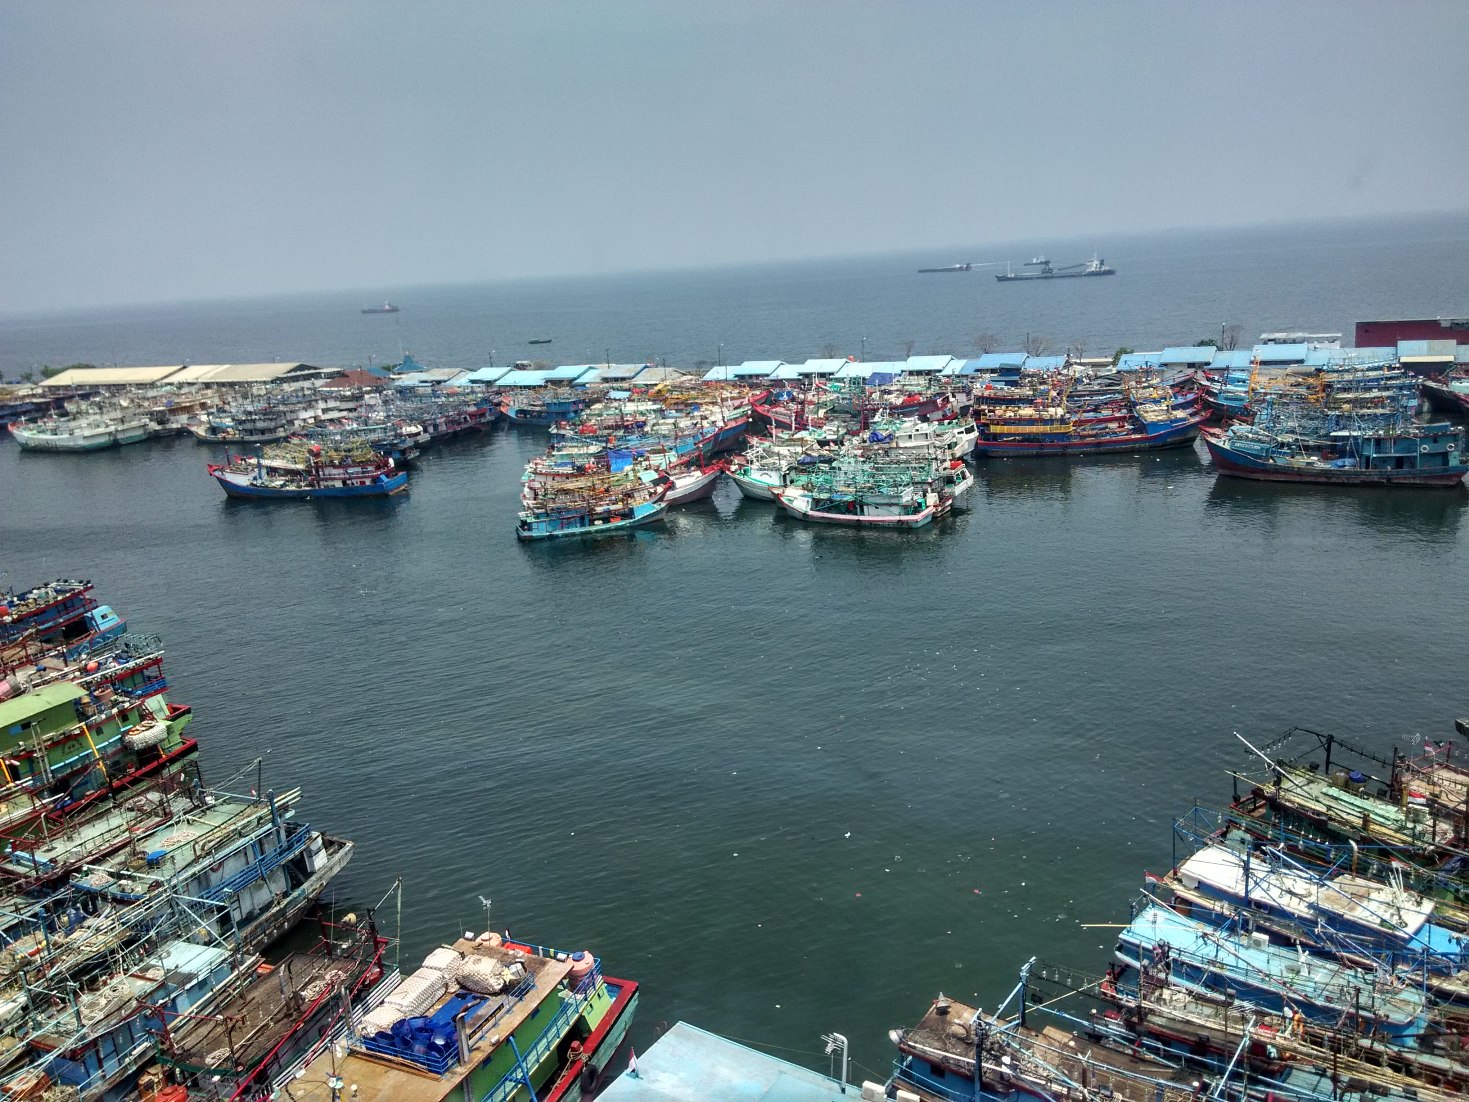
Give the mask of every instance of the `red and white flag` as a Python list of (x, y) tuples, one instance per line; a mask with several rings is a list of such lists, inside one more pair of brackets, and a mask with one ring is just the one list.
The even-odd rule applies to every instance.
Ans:
[(629, 1055), (628, 1075), (637, 1079), (638, 1073), (635, 1051), (630, 1046)]

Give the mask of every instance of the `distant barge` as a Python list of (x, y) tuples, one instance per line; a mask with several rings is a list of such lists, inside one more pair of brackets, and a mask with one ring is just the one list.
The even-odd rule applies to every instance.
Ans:
[(919, 274), (934, 273), (943, 273), (966, 272), (971, 271), (973, 266), (970, 262), (943, 267), (927, 268), (918, 269)]
[(1090, 260), (1054, 269), (1046, 257), (1037, 257), (1025, 263), (1022, 267), (1030, 270), (1014, 271), (1007, 268), (1007, 272), (996, 274), (997, 282), (1007, 282), (1094, 276), (1107, 276), (1115, 274), (1115, 269), (1105, 265), (1104, 260), (1094, 254)]

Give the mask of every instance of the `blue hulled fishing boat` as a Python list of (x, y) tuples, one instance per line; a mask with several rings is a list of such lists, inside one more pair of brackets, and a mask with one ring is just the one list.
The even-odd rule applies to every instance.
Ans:
[(1469, 469), (1464, 453), (1465, 434), (1448, 422), (1355, 429), (1339, 428), (1323, 437), (1275, 431), (1257, 422), (1255, 426), (1235, 425), (1223, 430), (1205, 430), (1203, 439), (1218, 473), (1255, 480), (1357, 485), (1454, 487), (1461, 483)]

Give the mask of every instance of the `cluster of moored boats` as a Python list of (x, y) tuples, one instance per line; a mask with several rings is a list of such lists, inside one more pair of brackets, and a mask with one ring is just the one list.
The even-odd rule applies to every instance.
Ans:
[(1329, 735), (1296, 728), (1257, 753), (1265, 769), (1237, 775), (1235, 799), (1224, 811), (1196, 807), (1174, 823), (1176, 865), (1164, 876), (1150, 876), (1119, 933), (1113, 963), (1100, 975), (1033, 959), (1023, 967), (1018, 987), (991, 1013), (940, 996), (915, 1028), (893, 1031), (900, 1053), (894, 1084), (919, 1099), (970, 1102), (981, 1097), (1093, 1098), (1097, 1102), (1154, 1102), (1158, 1099), (1276, 1099), (1300, 1102), (1383, 1099), (1449, 1102), (1469, 1091), (1469, 850), (1469, 769), (1453, 761), (1451, 744), (1429, 742), (1415, 755), (1376, 756)]
[[(294, 386), (230, 396), (149, 392), (103, 400), (94, 394), (68, 401), (66, 414), (11, 422), (10, 433), (24, 449), (96, 450), (185, 430), (206, 443), (256, 446), (209, 465), (209, 472), (232, 497), (282, 498), (390, 495), (406, 488), (411, 459), (434, 443), (499, 422), (550, 430), (551, 448), (526, 468), (516, 533), (527, 540), (616, 532), (658, 521), (673, 505), (708, 497), (726, 471), (746, 496), (770, 501), (800, 520), (893, 528), (918, 527), (959, 507), (972, 479), (953, 462), (1027, 456), (1085, 456), (1191, 446), (1201, 435), (1217, 472), (1260, 480), (1393, 486), (1458, 485), (1469, 470), (1460, 423), (1418, 416), (1424, 402), (1455, 418), (1469, 412), (1469, 372), (1424, 377), (1390, 356), (1334, 349), (1320, 363), (1273, 364), (1264, 344), (1247, 358), (1223, 353), (1195, 364), (1076, 361), (1063, 357), (913, 357), (909, 365), (833, 360), (784, 365), (766, 375), (712, 374), (700, 382), (663, 368), (605, 381), (597, 367), (461, 374), (463, 380), (441, 388), (415, 362), (395, 384)], [(35, 414), (39, 399), (29, 394), (11, 405)]]
[[(353, 845), (300, 820), (301, 791), (266, 789), (257, 766), (221, 785), (206, 784), (188, 728), (193, 711), (169, 699), (160, 640), (133, 631), (80, 580), (63, 579), (0, 598), (0, 1097), (55, 1102), (130, 1099), (182, 1102), (193, 1099), (337, 1098), (349, 1075), (354, 1098), (574, 1099), (594, 1089), (634, 1016), (638, 985), (602, 975), (600, 961), (585, 951), (561, 952), (490, 930), (436, 949), (406, 977), (396, 966), (396, 940), (380, 930), (373, 910), (330, 920), (318, 907), (323, 890), (352, 857)], [(266, 950), (305, 918), (314, 931), (295, 951)]]
[[(1190, 446), (1202, 433), (1218, 473), (1255, 479), (1390, 485), (1455, 485), (1467, 472), (1463, 430), (1448, 421), (1421, 421), (1417, 415), (1425, 380), (1392, 363), (1352, 363), (1297, 372), (1252, 370), (1243, 380), (1205, 372), (1089, 371), (1065, 362), (1041, 370), (1001, 369), (982, 375), (885, 381), (811, 379), (799, 387), (751, 388), (728, 382), (603, 394), (558, 389), (517, 399), (515, 422), (550, 426), (553, 439), (547, 454), (526, 465), (517, 535), (523, 539), (606, 534), (658, 521), (670, 506), (708, 496), (726, 471), (745, 497), (774, 502), (797, 520), (878, 528), (916, 528), (961, 507), (974, 478), (963, 462), (973, 457), (1075, 456)], [(1436, 384), (1469, 397), (1469, 380)]]

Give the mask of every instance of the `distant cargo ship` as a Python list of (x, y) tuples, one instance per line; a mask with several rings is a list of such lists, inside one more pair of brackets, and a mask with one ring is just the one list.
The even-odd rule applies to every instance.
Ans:
[(944, 267), (926, 268), (918, 269), (918, 273), (935, 273), (966, 272), (971, 271), (973, 267), (971, 263), (964, 263)]
[(380, 306), (368, 307), (361, 310), (362, 314), (377, 314), (394, 313), (399, 312), (399, 307), (387, 301)]
[(1054, 269), (1046, 257), (1036, 257), (1026, 263), (1021, 267), (1032, 270), (1012, 271), (1007, 265), (1007, 272), (996, 274), (996, 280), (1002, 282), (1035, 280), (1089, 276), (1103, 276), (1116, 274), (1114, 268), (1106, 266), (1104, 260), (1094, 254), (1091, 260)]

